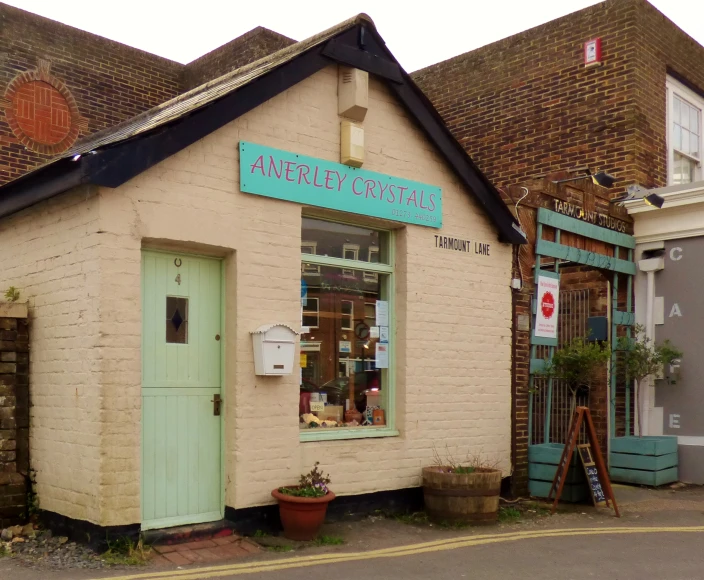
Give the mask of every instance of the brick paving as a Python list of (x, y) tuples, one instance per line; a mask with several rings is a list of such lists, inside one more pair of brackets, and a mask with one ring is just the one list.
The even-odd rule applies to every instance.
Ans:
[(157, 564), (164, 565), (177, 565), (182, 566), (192, 564), (217, 562), (246, 556), (260, 551), (260, 547), (249, 541), (237, 535), (230, 535), (226, 537), (216, 537), (212, 539), (202, 539), (177, 544), (157, 545), (153, 547), (152, 561)]

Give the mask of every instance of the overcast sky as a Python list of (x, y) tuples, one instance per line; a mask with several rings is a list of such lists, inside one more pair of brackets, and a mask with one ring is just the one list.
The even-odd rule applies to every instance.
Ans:
[[(360, 12), (365, 12), (371, 16), (390, 49), (405, 69), (409, 72), (487, 44), (596, 3), (590, 0), (436, 0), (429, 2), (407, 0), (363, 0), (344, 2), (332, 0), (132, 0), (79, 2), (74, 0), (3, 0), (8, 4), (185, 64), (259, 25), (269, 28), (297, 40), (304, 39)], [(704, 0), (651, 0), (656, 7), (699, 42), (704, 45)]]

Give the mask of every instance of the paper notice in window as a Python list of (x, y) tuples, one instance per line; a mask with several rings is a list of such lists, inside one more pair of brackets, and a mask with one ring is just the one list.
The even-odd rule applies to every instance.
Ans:
[(376, 343), (376, 369), (382, 369), (389, 368), (389, 345), (384, 343)]
[(388, 301), (378, 300), (376, 302), (376, 326), (389, 326), (389, 314)]
[(373, 326), (371, 327), (370, 328), (370, 333), (369, 337), (372, 339), (378, 339), (380, 335), (379, 327), (377, 326)]
[(380, 326), (379, 329), (379, 338), (380, 342), (384, 343), (388, 343), (389, 341), (389, 327), (387, 326)]
[(325, 403), (321, 402), (311, 402), (310, 404), (310, 408), (312, 413), (317, 412), (323, 412), (325, 409)]

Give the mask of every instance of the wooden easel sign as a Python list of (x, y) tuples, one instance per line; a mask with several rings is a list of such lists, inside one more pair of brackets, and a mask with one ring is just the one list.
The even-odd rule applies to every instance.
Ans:
[[(587, 407), (577, 407), (569, 427), (567, 440), (547, 499), (550, 499), (555, 492), (555, 497), (551, 512), (554, 513), (561, 495), (574, 451), (578, 450), (587, 478), (590, 491), (594, 505), (605, 505), (611, 507), (608, 501), (612, 502), (616, 517), (620, 516), (613, 492), (589, 410)], [(586, 421), (586, 427), (589, 443), (584, 445), (576, 445), (582, 423)]]

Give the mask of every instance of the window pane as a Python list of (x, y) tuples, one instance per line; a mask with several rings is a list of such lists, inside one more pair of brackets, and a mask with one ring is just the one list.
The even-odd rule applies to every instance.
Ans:
[(680, 124), (683, 129), (689, 129), (689, 113), (691, 108), (686, 102), (681, 102), (681, 111)]
[(673, 148), (677, 150), (682, 150), (682, 132), (680, 127), (676, 125), (673, 128)]
[(694, 133), (699, 134), (699, 110), (693, 107), (692, 107), (690, 111), (690, 130)]
[(317, 298), (313, 298), (307, 297), (306, 303), (303, 307), (302, 320), (302, 326), (313, 328), (317, 328), (319, 325), (319, 302)]
[(187, 344), (188, 336), (187, 330), (188, 326), (188, 298), (170, 297), (166, 297), (166, 342), (172, 344)]
[[(353, 278), (346, 276), (347, 269), (321, 265), (320, 280), (306, 279), (309, 305), (315, 299), (319, 306), (318, 326), (301, 336), (301, 380), (298, 412), (302, 429), (309, 428), (303, 417), (310, 419), (311, 407), (321, 409), (312, 413), (320, 421), (328, 419), (335, 422), (334, 426), (371, 427), (372, 417), (373, 407), (386, 409), (387, 369), (376, 369), (376, 339), (370, 339), (368, 328), (374, 324), (376, 300), (385, 299), (389, 276), (381, 273), (375, 283), (364, 281), (360, 271), (352, 271), (357, 275)], [(357, 412), (355, 421), (348, 413), (348, 422), (345, 426), (345, 412), (351, 405)]]
[(673, 100), (673, 110), (674, 108), (673, 115), (673, 123), (679, 124), (680, 120), (681, 102), (679, 98), (675, 96)]
[(388, 246), (387, 241), (388, 235), (384, 232), (362, 227), (342, 224), (304, 217), (302, 227), (302, 240), (306, 240), (310, 244), (311, 252), (317, 255), (356, 260), (365, 259), (369, 254), (369, 247), (375, 247), (380, 249), (380, 256), (377, 260), (388, 264)]
[(689, 153), (695, 157), (699, 157), (699, 136), (693, 133), (690, 133), (690, 142)]

